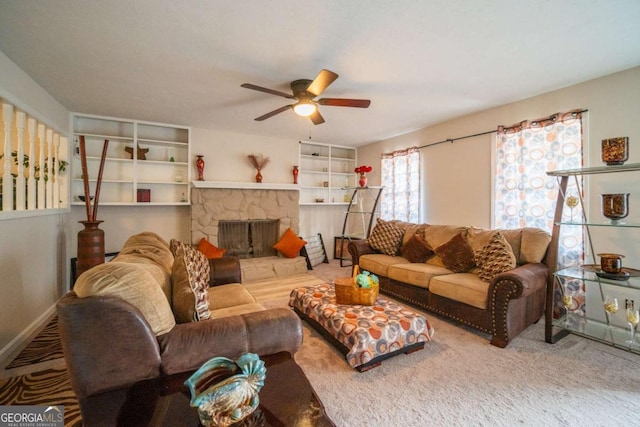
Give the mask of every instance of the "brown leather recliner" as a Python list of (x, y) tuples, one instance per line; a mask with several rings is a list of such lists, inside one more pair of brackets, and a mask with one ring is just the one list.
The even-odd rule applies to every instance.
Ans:
[[(302, 342), (302, 330), (299, 318), (287, 308), (279, 308), (188, 323), (177, 324), (167, 333), (156, 336), (143, 315), (137, 308), (120, 298), (112, 296), (96, 296), (80, 298), (73, 292), (68, 292), (57, 304), (60, 334), (71, 385), (79, 401), (83, 419), (91, 426), (91, 421), (106, 416), (111, 405), (116, 409), (121, 402), (105, 402), (100, 396), (113, 395), (114, 390), (126, 390), (137, 382), (194, 370), (213, 357), (220, 356), (235, 358), (249, 351), (264, 356), (281, 352), (296, 353)], [(220, 276), (229, 282), (240, 282), (240, 272), (238, 260), (230, 257), (210, 260), (212, 276), (209, 284), (221, 285)]]

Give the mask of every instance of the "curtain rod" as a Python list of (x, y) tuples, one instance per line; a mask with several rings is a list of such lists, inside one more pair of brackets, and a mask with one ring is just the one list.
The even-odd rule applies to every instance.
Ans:
[[(420, 149), (429, 147), (445, 143), (453, 143), (454, 141), (486, 135), (496, 133), (498, 129), (494, 130), (468, 135), (455, 138), (451, 138), (444, 140), (432, 143), (419, 146), (416, 148)], [(583, 109), (577, 112), (580, 113), (588, 112), (588, 109)], [(551, 119), (556, 114), (549, 116)], [(538, 119), (539, 121), (544, 119)]]

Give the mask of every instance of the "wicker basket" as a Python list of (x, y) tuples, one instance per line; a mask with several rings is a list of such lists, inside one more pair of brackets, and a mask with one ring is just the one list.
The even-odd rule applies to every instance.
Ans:
[(370, 288), (359, 288), (356, 284), (353, 277), (349, 277), (347, 278), (341, 278), (335, 279), (334, 285), (335, 289), (336, 301), (338, 304), (367, 305), (369, 306), (374, 305), (379, 293), (379, 285), (375, 284)]

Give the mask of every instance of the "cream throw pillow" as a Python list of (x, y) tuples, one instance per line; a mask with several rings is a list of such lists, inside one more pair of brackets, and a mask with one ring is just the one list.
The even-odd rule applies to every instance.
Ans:
[(175, 320), (168, 301), (157, 281), (145, 266), (130, 263), (111, 261), (94, 267), (81, 274), (75, 283), (74, 288), (75, 293), (81, 298), (93, 296), (116, 296), (126, 301), (137, 308), (145, 318), (156, 335), (160, 335), (169, 332), (175, 325)]

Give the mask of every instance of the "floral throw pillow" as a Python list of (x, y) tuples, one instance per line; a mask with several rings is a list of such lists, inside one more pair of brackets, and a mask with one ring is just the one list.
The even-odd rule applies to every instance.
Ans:
[(382, 220), (378, 218), (377, 223), (373, 231), (369, 237), (368, 240), (369, 245), (374, 249), (384, 254), (393, 256), (397, 254), (404, 234), (404, 230), (393, 223)]
[(498, 274), (512, 269), (516, 267), (516, 259), (512, 249), (502, 233), (497, 233), (482, 249), (476, 252), (475, 257), (476, 264), (479, 268), (478, 275), (482, 281), (489, 282)]

